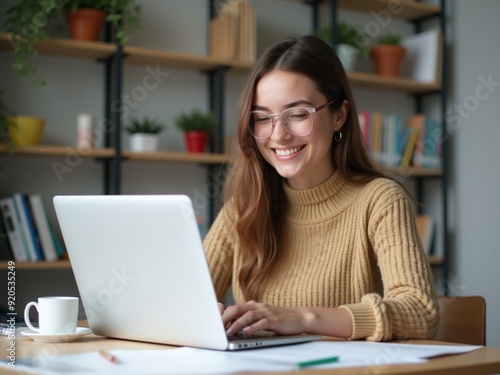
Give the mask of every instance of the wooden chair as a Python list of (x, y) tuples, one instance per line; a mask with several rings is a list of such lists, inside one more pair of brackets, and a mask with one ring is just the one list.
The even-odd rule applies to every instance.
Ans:
[(485, 299), (481, 296), (470, 296), (448, 297), (443, 296), (438, 298), (441, 316), (438, 332), (434, 340), (475, 345), (486, 345), (486, 304)]

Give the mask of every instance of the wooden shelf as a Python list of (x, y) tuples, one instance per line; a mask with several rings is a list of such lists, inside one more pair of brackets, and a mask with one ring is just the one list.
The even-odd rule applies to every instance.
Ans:
[[(160, 151), (154, 152), (132, 152), (125, 149), (122, 153), (122, 157), (132, 160), (142, 160), (147, 161), (193, 163), (208, 164), (218, 164), (229, 163), (231, 160), (231, 156), (226, 154), (195, 153)], [(65, 146), (39, 145), (35, 146), (15, 146), (13, 156), (25, 155), (46, 156), (65, 156), (77, 153), (80, 157), (95, 158), (112, 158), (114, 155), (114, 148), (97, 148), (85, 152), (77, 150), (75, 147)], [(413, 177), (437, 177), (442, 175), (442, 169), (438, 168), (387, 168), (382, 166), (381, 168), (387, 172), (396, 176)], [(0, 154), (8, 154), (8, 146), (4, 144), (0, 144)]]
[(196, 70), (209, 71), (221, 66), (227, 67), (236, 72), (245, 73), (252, 69), (253, 63), (232, 60), (228, 60), (213, 58), (209, 56), (193, 55), (174, 52), (164, 50), (152, 49), (128, 45), (124, 47), (125, 63), (129, 63), (147, 65), (155, 65), (159, 64), (163, 66), (175, 68)]
[[(417, 20), (439, 14), (442, 11), (440, 6), (420, 2), (405, 0), (399, 0), (396, 2), (392, 0), (339, 0), (339, 6), (343, 9), (357, 11), (365, 13), (386, 11), (392, 16), (410, 21)], [(391, 11), (393, 7), (395, 9)]]
[[(114, 154), (114, 150), (111, 148), (95, 148), (91, 150), (85, 150), (79, 151), (76, 147), (66, 146), (38, 145), (36, 146), (14, 146), (13, 155), (25, 155), (48, 156), (64, 156), (77, 154), (81, 157), (98, 158), (111, 158)], [(0, 144), (0, 154), (8, 154), (9, 150), (7, 145), (3, 144)]]
[[(400, 0), (396, 1), (390, 0), (338, 0), (338, 6), (342, 9), (365, 13), (386, 11), (394, 17), (410, 21), (414, 21), (428, 17), (435, 16), (441, 12), (441, 6), (430, 4), (407, 0)], [(314, 3), (318, 0), (290, 0), (297, 2)]]
[[(90, 59), (103, 59), (107, 58), (113, 54), (116, 48), (114, 44), (99, 42), (91, 42), (75, 41), (70, 39), (58, 38), (49, 38), (40, 42), (36, 46), (37, 51), (41, 54), (48, 55), (67, 57)], [(0, 33), (0, 50), (12, 51), (12, 47), (10, 39), (7, 33)]]
[[(217, 164), (228, 163), (231, 156), (222, 154), (174, 152), (163, 151), (138, 153), (125, 150), (122, 153), (122, 157), (133, 160), (140, 160), (164, 162), (179, 162), (188, 163)], [(65, 156), (77, 153), (80, 157), (97, 158), (112, 158), (114, 155), (114, 148), (97, 148), (85, 152), (77, 150), (75, 147), (63, 146), (38, 145), (36, 146), (15, 146), (13, 156), (24, 155), (49, 156)], [(8, 154), (8, 146), (4, 144), (0, 144), (0, 154)]]
[[(43, 270), (66, 269), (71, 269), (71, 265), (69, 260), (58, 260), (60, 261), (48, 262), (43, 262), (45, 261), (39, 262), (15, 262), (15, 270)], [(0, 261), (0, 269), (7, 270), (7, 261)]]
[(213, 164), (218, 164), (227, 163), (231, 160), (229, 155), (219, 154), (201, 153), (169, 152), (148, 152), (140, 153), (128, 151), (123, 151), (122, 153), (123, 157), (135, 160), (140, 160), (164, 162), (177, 162), (190, 163)]
[(399, 77), (385, 77), (380, 75), (360, 72), (347, 72), (348, 79), (353, 86), (379, 89), (401, 91), (411, 93), (427, 93), (441, 90), (441, 83), (427, 83)]
[[(207, 56), (199, 56), (133, 46), (124, 46), (124, 52), (126, 56), (125, 63), (159, 65), (167, 67), (205, 71), (212, 70), (221, 66), (226, 67), (237, 73), (247, 73), (252, 67), (253, 63), (217, 59)], [(92, 59), (105, 59), (114, 53), (115, 45), (109, 43), (95, 42), (83, 42), (57, 38), (50, 38), (37, 44), (37, 49), (41, 54)], [(441, 90), (441, 85), (437, 83), (425, 83), (403, 78), (397, 78), (385, 77), (374, 74), (358, 72), (348, 72), (348, 78), (353, 86), (400, 91), (411, 93), (423, 93)], [(12, 48), (7, 33), (0, 33), (0, 50), (11, 50)]]
[[(165, 67), (205, 71), (214, 69), (220, 66), (227, 67), (232, 70), (240, 73), (249, 71), (253, 65), (253, 63), (220, 59), (213, 58), (209, 56), (185, 54), (163, 50), (153, 49), (127, 45), (123, 50), (126, 57), (124, 61), (127, 63), (156, 65), (159, 64)], [(97, 42), (85, 42), (62, 38), (49, 38), (40, 42), (36, 46), (37, 51), (41, 54), (65, 57), (71, 57), (89, 59), (105, 59), (111, 56), (116, 50), (116, 45), (111, 43)], [(11, 51), (12, 47), (10, 39), (7, 33), (0, 33), (0, 50)]]

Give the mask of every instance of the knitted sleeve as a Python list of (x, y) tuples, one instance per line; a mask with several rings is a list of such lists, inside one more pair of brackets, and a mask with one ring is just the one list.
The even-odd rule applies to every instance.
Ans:
[(224, 208), (223, 208), (212, 225), (204, 240), (203, 244), (204, 248), (218, 300), (222, 301), (226, 294), (231, 284), (233, 263), (234, 243), (233, 237), (230, 234), (230, 229), (232, 226)]
[(343, 306), (350, 311), (353, 318), (354, 326), (352, 339), (366, 338), (367, 340), (378, 341), (415, 338), (424, 339), (432, 338), (437, 330), (439, 318), (438, 308), (431, 271), (417, 233), (413, 210), (405, 193), (400, 186), (391, 181), (385, 181), (373, 191), (368, 228), (368, 233), (378, 264), (383, 284), (383, 296), (372, 294), (365, 295), (359, 304)]

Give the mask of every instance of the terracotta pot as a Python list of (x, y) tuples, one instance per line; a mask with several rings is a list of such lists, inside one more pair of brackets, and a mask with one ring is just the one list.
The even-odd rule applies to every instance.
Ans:
[(76, 40), (91, 41), (98, 41), (106, 16), (106, 14), (102, 11), (84, 8), (74, 11), (68, 11), (66, 14), (66, 18), (70, 28), (71, 37)]
[(400, 76), (403, 63), (404, 59), (406, 55), (406, 49), (400, 46), (396, 45), (379, 45), (371, 48), (371, 57), (375, 65), (375, 69), (378, 75), (396, 77)]
[(186, 131), (184, 135), (186, 143), (187, 151), (193, 153), (203, 153), (208, 143), (210, 135), (208, 132), (202, 131)]

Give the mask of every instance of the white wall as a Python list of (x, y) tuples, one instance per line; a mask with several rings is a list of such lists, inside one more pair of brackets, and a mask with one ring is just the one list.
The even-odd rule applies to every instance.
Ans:
[[(451, 176), (452, 198), (450, 202), (453, 225), (453, 237), (454, 271), (450, 286), (456, 294), (467, 295), (479, 294), (485, 296), (487, 303), (487, 339), (488, 345), (500, 347), (500, 271), (500, 149), (498, 145), (500, 138), (500, 45), (498, 39), (500, 32), (498, 17), (500, 13), (500, 2), (492, 0), (484, 0), (480, 2), (472, 2), (464, 0), (450, 2), (451, 39), (452, 37), (450, 74), (451, 82), (451, 112), (448, 120), (451, 136)], [(494, 82), (487, 86), (482, 82), (490, 80)]]
[[(488, 300), (488, 345), (500, 346), (500, 292), (499, 253), (500, 201), (497, 195), (500, 178), (498, 163), (500, 152), (496, 146), (500, 136), (500, 127), (497, 108), (499, 101), (498, 85), (491, 87), (491, 93), (482, 89), (478, 95), (490, 93), (488, 98), (474, 100), (477, 86), (491, 74), (494, 82), (500, 82), (498, 37), (500, 28), (496, 18), (500, 12), (500, 3), (493, 0), (484, 0), (480, 3), (463, 0), (448, 1), (451, 45), (451, 59), (449, 71), (451, 81), (450, 106), (459, 105), (470, 109), (458, 119), (455, 111), (447, 118), (451, 132), (451, 184), (450, 188), (451, 236), (454, 257), (450, 289), (453, 294), (483, 294)], [(0, 51), (0, 89), (5, 89), (9, 106), (18, 113), (28, 113), (45, 117), (48, 123), (43, 143), (74, 144), (76, 136), (75, 123), (77, 113), (92, 112), (99, 118), (102, 113), (102, 65), (91, 61), (42, 56), (39, 60), (48, 88), (32, 90), (28, 80), (20, 78), (10, 70), (11, 57)], [(201, 55), (207, 52), (207, 2), (199, 0), (144, 1), (143, 29), (135, 33), (130, 43)], [(55, 220), (50, 198), (56, 194), (98, 194), (102, 192), (101, 181), (102, 165), (92, 160), (85, 160), (60, 182), (56, 179), (50, 164), (61, 159), (52, 157), (41, 158), (0, 156), (0, 197), (16, 192), (41, 193), (54, 224)], [(133, 109), (131, 116), (153, 115), (163, 120), (172, 128), (162, 135), (161, 148), (169, 150), (182, 150), (182, 136), (173, 127), (172, 119), (177, 113), (194, 107), (207, 108), (206, 77), (200, 73), (164, 68), (170, 73), (163, 83)], [(123, 193), (192, 193), (205, 187), (205, 169), (197, 166), (139, 162), (126, 162), (123, 166)], [(281, 0), (252, 0), (258, 15), (258, 51), (286, 34), (303, 34), (310, 31), (311, 16), (309, 7), (297, 2)], [(70, 271), (22, 271), (18, 277), (19, 306), (39, 295), (55, 293), (67, 294), (77, 290)], [(396, 106), (404, 116), (412, 111), (412, 100), (404, 94), (355, 90), (358, 109), (393, 111)], [(227, 79), (226, 112), (227, 134), (234, 134), (235, 109), (244, 76), (229, 75)], [(144, 66), (126, 65), (124, 92), (129, 94), (147, 73)], [(370, 16), (341, 12), (340, 17), (347, 17), (362, 26), (371, 20)], [(386, 30), (411, 31), (405, 23), (392, 19)], [(7, 0), (0, 3), (0, 22), (4, 11), (16, 0)], [(359, 64), (362, 69), (371, 69), (368, 60)]]

